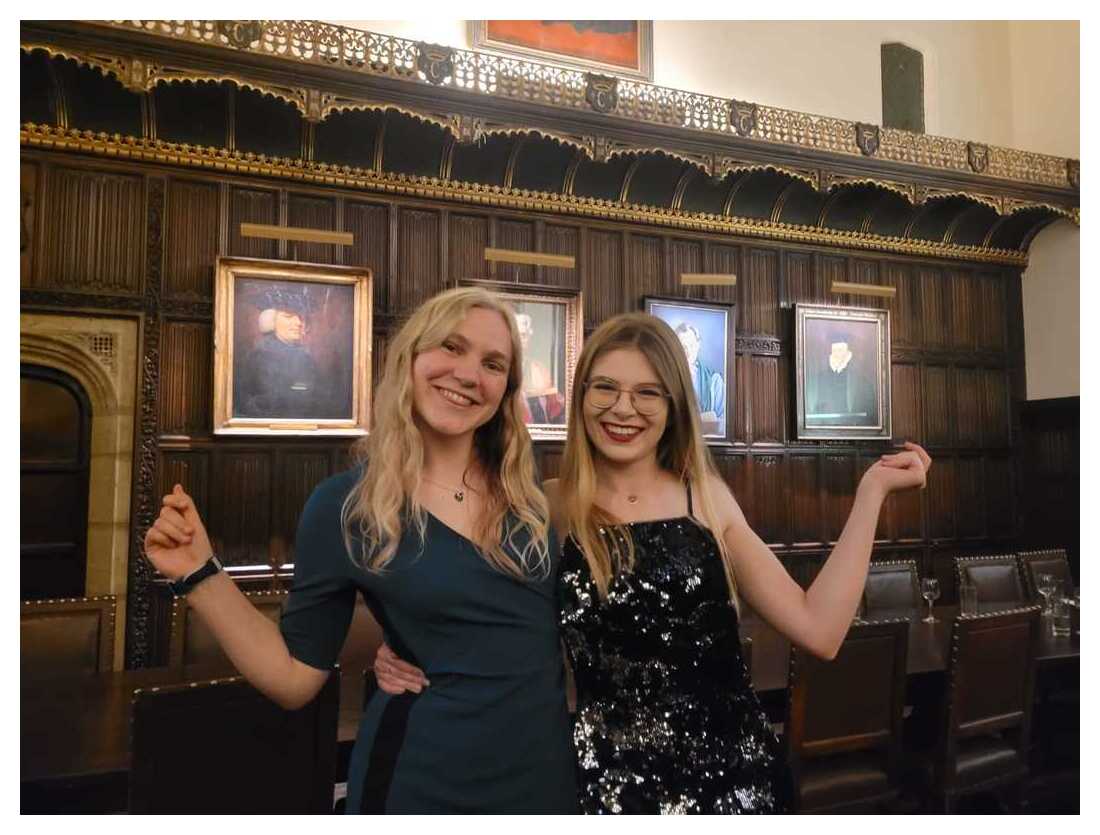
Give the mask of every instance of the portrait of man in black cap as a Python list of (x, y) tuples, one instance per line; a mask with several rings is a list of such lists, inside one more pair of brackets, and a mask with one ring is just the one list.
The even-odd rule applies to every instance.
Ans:
[[(351, 358), (352, 352), (350, 312), (339, 309), (349, 288), (316, 283), (252, 279), (239, 281), (235, 303), (235, 344), (233, 378), (233, 417), (289, 419), (347, 419), (352, 413)], [(349, 321), (347, 327), (338, 326), (342, 319)]]
[(881, 423), (878, 400), (877, 325), (874, 321), (842, 321), (822, 319), (806, 319), (806, 425), (830, 426), (873, 427)]

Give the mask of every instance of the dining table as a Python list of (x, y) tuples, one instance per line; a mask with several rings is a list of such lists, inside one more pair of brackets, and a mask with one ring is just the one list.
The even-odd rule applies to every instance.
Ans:
[[(225, 663), (125, 670), (82, 675), (24, 676), (21, 682), (21, 730), (20, 751), (21, 808), (23, 812), (62, 811), (108, 812), (125, 811), (130, 763), (130, 723), (135, 690), (235, 676), (236, 670)], [(752, 639), (751, 676), (753, 685), (772, 720), (780, 722), (787, 685), (790, 645), (786, 638), (746, 608), (741, 617), (741, 635)], [(958, 606), (943, 605), (934, 607), (935, 623), (924, 623), (925, 609), (875, 612), (868, 620), (906, 618), (909, 622), (908, 680), (913, 684), (943, 675), (948, 665), (952, 622), (958, 614)], [(358, 731), (365, 691), (372, 686), (361, 668), (341, 672), (338, 724), (338, 756), (344, 767)], [(1069, 636), (1054, 636), (1045, 617), (1037, 654), (1039, 669), (1079, 660), (1079, 631), (1075, 628)]]

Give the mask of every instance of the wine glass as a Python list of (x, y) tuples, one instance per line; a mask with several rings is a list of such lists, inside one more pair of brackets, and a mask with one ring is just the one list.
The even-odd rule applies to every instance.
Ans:
[(1048, 616), (1052, 613), (1051, 596), (1057, 589), (1057, 579), (1053, 574), (1045, 573), (1038, 576), (1036, 586), (1037, 591), (1043, 596), (1044, 600), (1042, 614)]
[(925, 578), (921, 580), (921, 596), (928, 602), (928, 616), (922, 619), (924, 623), (932, 623), (937, 622), (932, 613), (933, 601), (939, 597), (940, 593), (938, 580), (934, 578)]

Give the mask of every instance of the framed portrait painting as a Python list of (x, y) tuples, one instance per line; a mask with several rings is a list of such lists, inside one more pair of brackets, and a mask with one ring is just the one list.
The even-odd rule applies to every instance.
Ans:
[(215, 308), (214, 433), (225, 435), (364, 435), (368, 428), (371, 392), (371, 273), (368, 269), (256, 259), (219, 257), (216, 266)]
[(736, 318), (734, 305), (654, 296), (645, 296), (644, 311), (659, 318), (671, 327), (684, 349), (701, 418), (704, 437), (710, 442), (732, 442), (735, 366)]
[(592, 71), (649, 81), (653, 79), (652, 21), (481, 20), (471, 22), (473, 48), (485, 48)]
[(797, 438), (802, 439), (890, 439), (892, 434), (889, 312), (885, 310), (798, 304), (796, 308), (795, 348), (796, 362)]
[(534, 285), (467, 279), (458, 281), (459, 286), (480, 286), (504, 296), (513, 309), (523, 352), (523, 400), (526, 423), (532, 438), (538, 440), (564, 440), (575, 370), (583, 338), (583, 316), (580, 291)]

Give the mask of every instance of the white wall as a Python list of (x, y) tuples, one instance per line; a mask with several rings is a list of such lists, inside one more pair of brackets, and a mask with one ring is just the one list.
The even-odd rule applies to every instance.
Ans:
[(1029, 264), (1023, 276), (1023, 290), (1027, 399), (1032, 400), (1080, 395), (1080, 229), (1069, 221), (1059, 220), (1038, 234), (1030, 247)]
[[(881, 122), (880, 46), (883, 42), (901, 41), (924, 54), (926, 131), (931, 134), (1077, 157), (1079, 144), (1079, 26), (1077, 22), (1008, 21), (654, 21), (654, 84), (855, 121)], [(445, 19), (428, 21), (328, 21), (342, 25), (460, 48), (471, 48), (466, 20)]]

